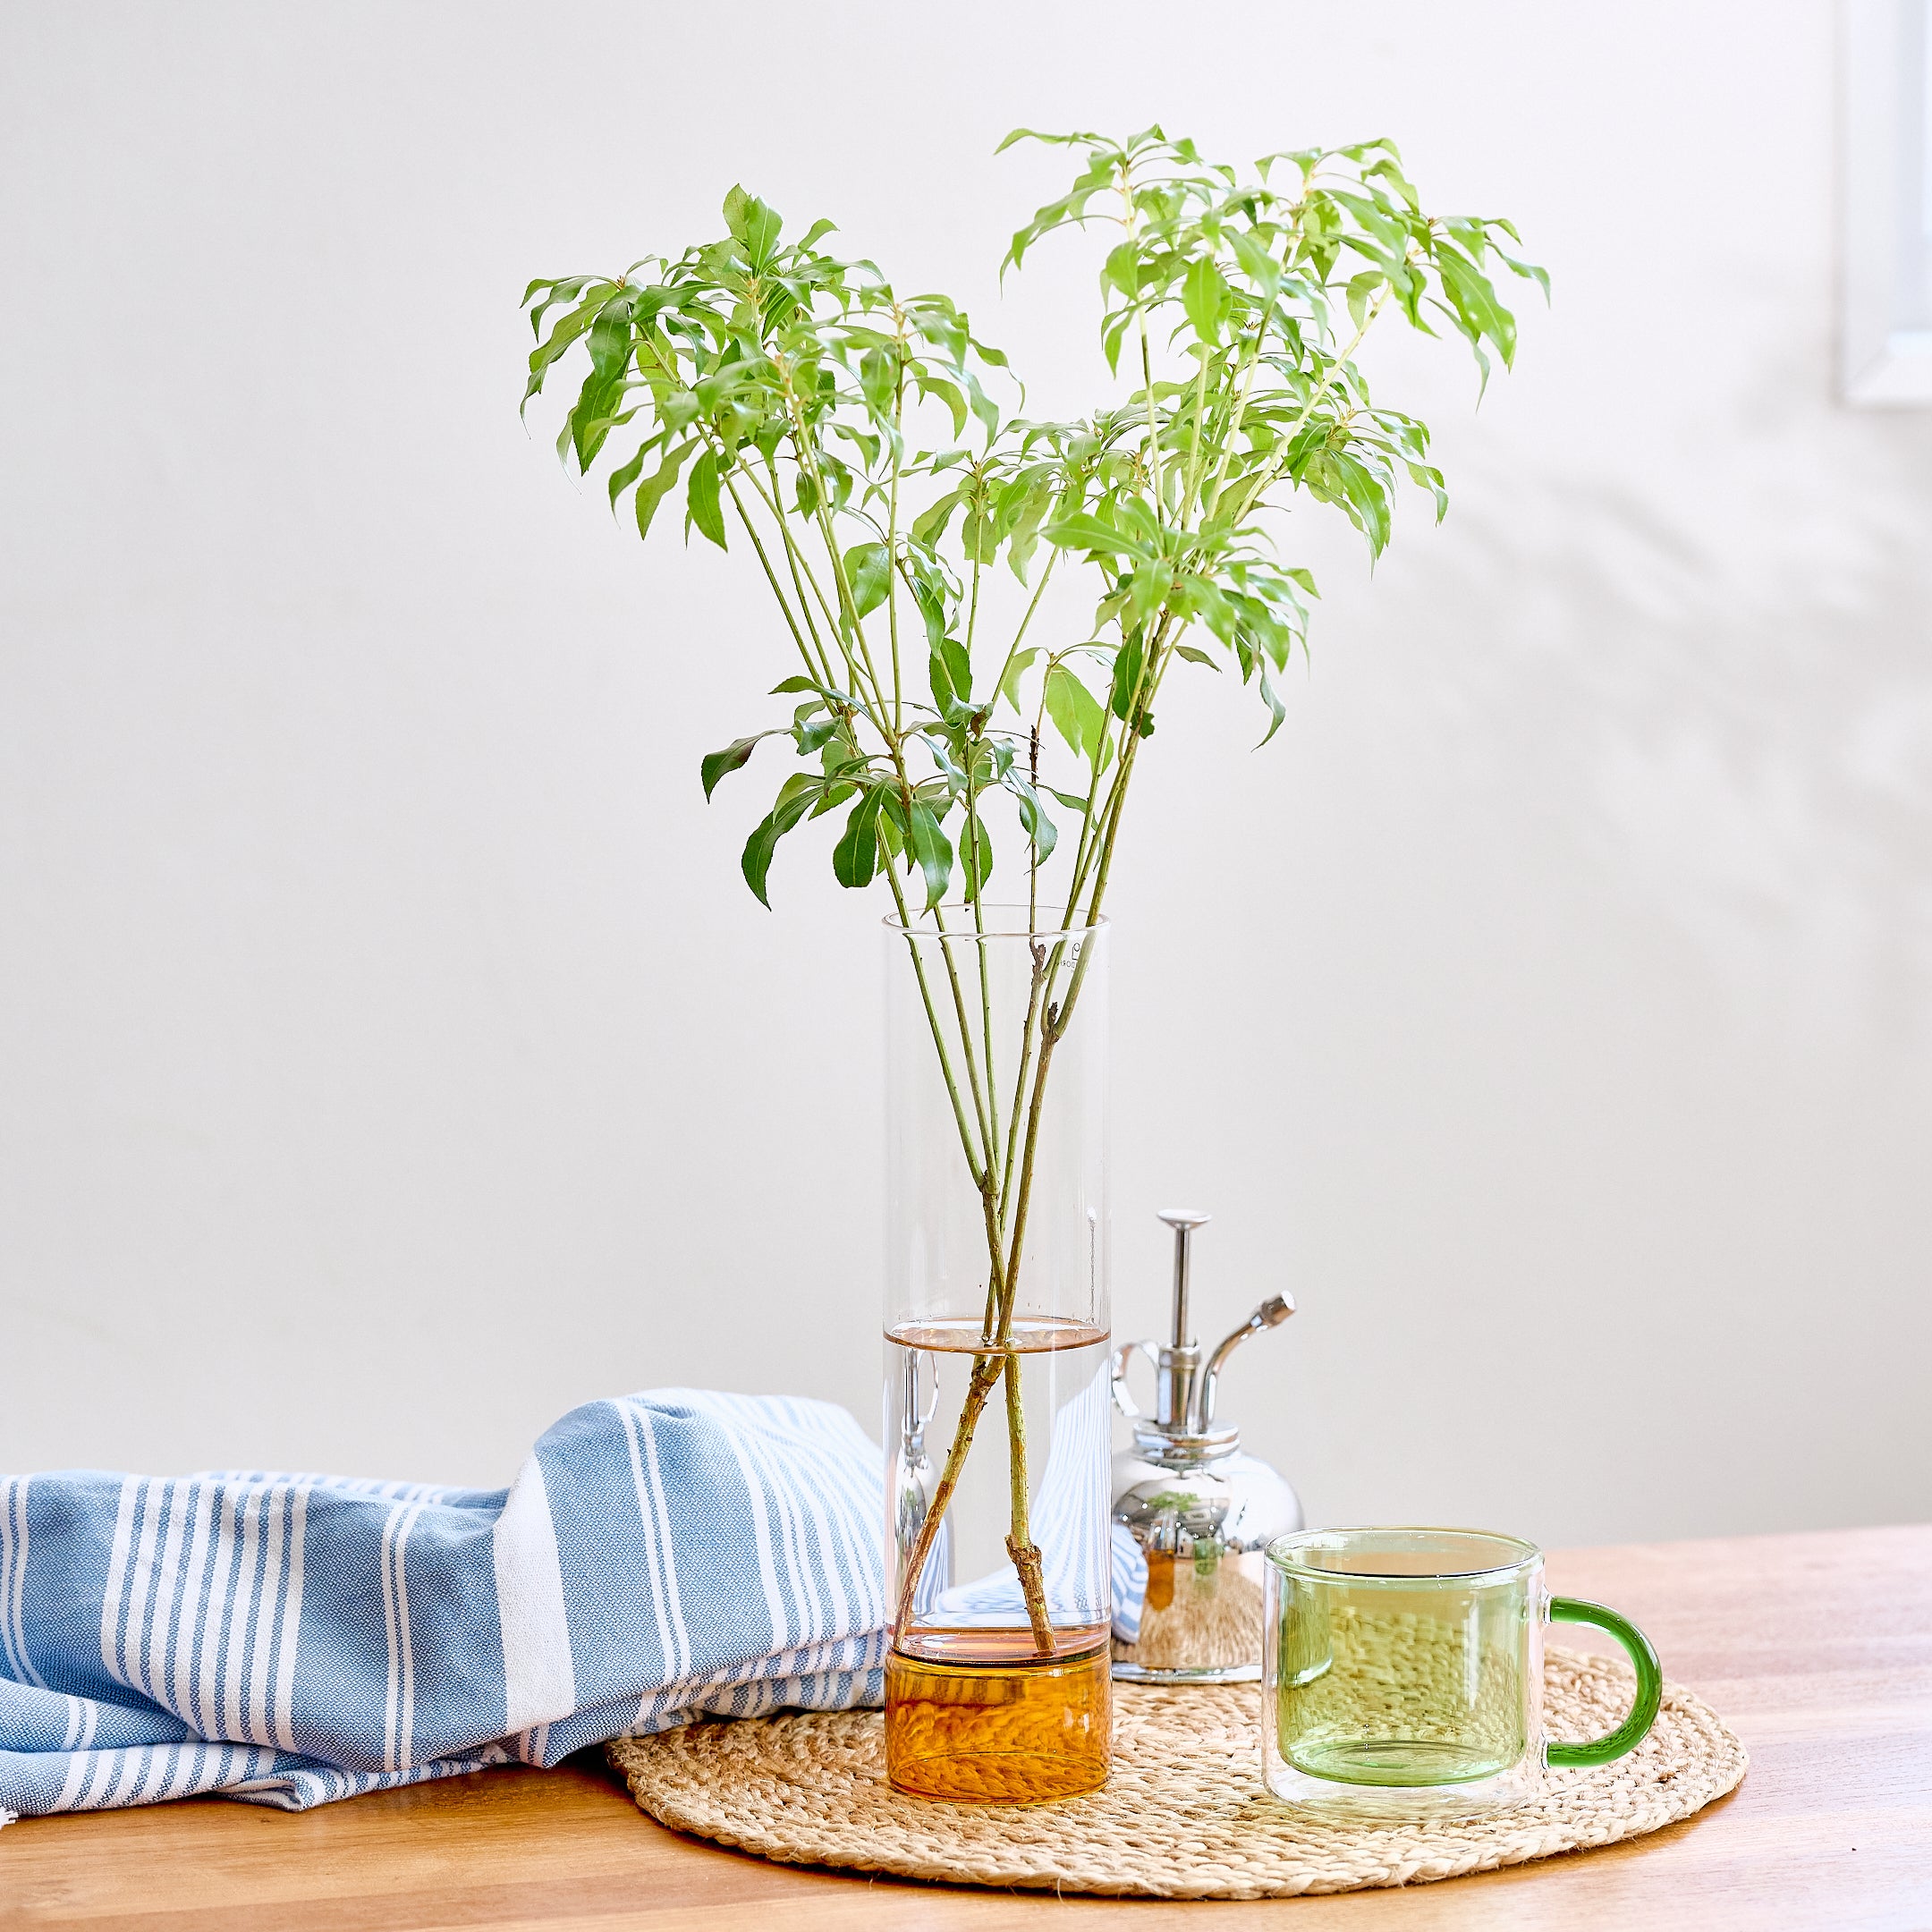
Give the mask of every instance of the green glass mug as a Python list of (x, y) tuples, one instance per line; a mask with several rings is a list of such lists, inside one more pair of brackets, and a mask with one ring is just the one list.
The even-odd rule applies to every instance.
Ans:
[[(1313, 1530), (1280, 1538), (1267, 1550), (1263, 1716), (1265, 1779), (1278, 1798), (1343, 1815), (1402, 1818), (1476, 1810), (1531, 1800), (1542, 1789), (1544, 1767), (1598, 1766), (1628, 1753), (1648, 1734), (1658, 1709), (1663, 1679), (1655, 1652), (1640, 1631), (1612, 1609), (1545, 1591), (1541, 1550), (1515, 1538), (1453, 1529), (1394, 1528)], [(1542, 1627), (1546, 1621), (1589, 1623), (1617, 1639), (1635, 1666), (1638, 1690), (1628, 1718), (1609, 1735), (1585, 1744), (1546, 1743), (1541, 1726)]]

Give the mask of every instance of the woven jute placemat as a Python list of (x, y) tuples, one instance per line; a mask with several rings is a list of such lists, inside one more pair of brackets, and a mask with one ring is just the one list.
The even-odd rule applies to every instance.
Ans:
[[(1657, 1723), (1637, 1750), (1601, 1768), (1551, 1772), (1538, 1801), (1472, 1818), (1377, 1826), (1319, 1819), (1273, 1799), (1259, 1779), (1258, 1687), (1151, 1688), (1116, 1684), (1112, 1773), (1103, 1791), (1032, 1808), (939, 1802), (901, 1795), (886, 1784), (880, 1713), (802, 1714), (735, 1722), (702, 1722), (654, 1737), (614, 1741), (606, 1750), (641, 1809), (665, 1825), (770, 1859), (957, 1884), (1153, 1897), (1248, 1899), (1339, 1892), (1447, 1878), (1628, 1839), (1687, 1818), (1735, 1787), (1748, 1767), (1744, 1749), (1706, 1705), (1677, 1686), (1666, 1685)], [(1589, 1738), (1612, 1730), (1630, 1706), (1630, 1674), (1609, 1662), (1552, 1647), (1546, 1654), (1545, 1724), (1552, 1738)]]

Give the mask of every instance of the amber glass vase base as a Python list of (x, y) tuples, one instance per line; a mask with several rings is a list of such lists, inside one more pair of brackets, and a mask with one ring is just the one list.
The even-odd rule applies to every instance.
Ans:
[(987, 1631), (967, 1633), (911, 1633), (908, 1646), (894, 1648), (886, 1665), (886, 1746), (888, 1780), (896, 1790), (919, 1797), (967, 1802), (1036, 1803), (1097, 1790), (1107, 1778), (1111, 1721), (1110, 1657), (1106, 1630), (1063, 1631), (1052, 1657), (1038, 1658), (1029, 1631)]

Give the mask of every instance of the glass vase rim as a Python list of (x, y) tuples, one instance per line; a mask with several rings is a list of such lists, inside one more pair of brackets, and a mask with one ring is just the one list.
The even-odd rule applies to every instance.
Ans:
[[(946, 930), (907, 922), (894, 913), (881, 919), (881, 928), (891, 936), (949, 943), (959, 942), (981, 943), (996, 940), (1046, 941), (1077, 940), (1099, 936), (1110, 928), (1111, 919), (1104, 913), (1080, 925), (1046, 924), (1030, 928), (1023, 924), (1009, 927), (968, 927)], [(1029, 910), (1024, 904), (996, 903), (983, 904), (981, 911), (991, 914), (1015, 914), (1024, 919)], [(1048, 908), (1057, 913), (1061, 908)]]
[[(1384, 1584), (1416, 1589), (1440, 1583), (1465, 1584), (1517, 1579), (1527, 1576), (1543, 1563), (1545, 1552), (1533, 1542), (1504, 1532), (1442, 1525), (1358, 1525), (1291, 1532), (1271, 1542), (1265, 1554), (1271, 1568), (1329, 1585)], [(1328, 1568), (1318, 1563), (1297, 1560), (1300, 1551), (1337, 1551), (1355, 1547), (1372, 1556), (1371, 1539), (1394, 1539), (1413, 1538), (1425, 1546), (1433, 1541), (1445, 1545), (1456, 1539), (1510, 1553), (1496, 1563), (1424, 1570)]]

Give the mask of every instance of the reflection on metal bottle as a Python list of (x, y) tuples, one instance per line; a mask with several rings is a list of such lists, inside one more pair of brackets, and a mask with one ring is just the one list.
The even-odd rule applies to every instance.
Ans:
[[(1147, 1569), (1146, 1586), (1137, 1631), (1131, 1641), (1114, 1632), (1113, 1675), (1140, 1683), (1249, 1682), (1259, 1676), (1262, 1642), (1262, 1553), (1275, 1538), (1303, 1527), (1301, 1504), (1292, 1487), (1267, 1464), (1241, 1452), (1239, 1429), (1215, 1418), (1219, 1377), (1235, 1349), (1250, 1337), (1287, 1320), (1295, 1305), (1286, 1294), (1270, 1297), (1204, 1360), (1192, 1332), (1190, 1308), (1191, 1237), (1209, 1217), (1195, 1209), (1166, 1209), (1159, 1216), (1176, 1233), (1172, 1341), (1161, 1346), (1144, 1341), (1122, 1344), (1114, 1353), (1113, 1385), (1115, 1403), (1133, 1428), (1133, 1447), (1114, 1458), (1113, 1522), (1131, 1536)], [(1127, 1371), (1136, 1349), (1154, 1362), (1157, 1380), (1156, 1412), (1144, 1415), (1128, 1392)]]

